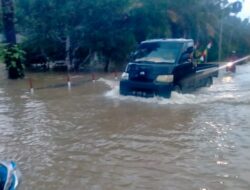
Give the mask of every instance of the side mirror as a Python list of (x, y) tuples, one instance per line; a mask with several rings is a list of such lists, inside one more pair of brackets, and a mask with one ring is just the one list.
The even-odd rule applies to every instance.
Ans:
[(188, 47), (186, 51), (186, 53), (190, 54), (194, 51), (194, 47), (192, 46), (190, 47)]

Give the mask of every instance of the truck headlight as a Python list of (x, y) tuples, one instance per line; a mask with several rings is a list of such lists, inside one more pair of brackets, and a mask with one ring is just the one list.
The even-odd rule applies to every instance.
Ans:
[(172, 75), (159, 75), (156, 79), (157, 82), (164, 82), (169, 83), (173, 82), (174, 76)]
[(121, 79), (124, 80), (128, 80), (129, 78), (129, 73), (123, 72), (121, 76)]

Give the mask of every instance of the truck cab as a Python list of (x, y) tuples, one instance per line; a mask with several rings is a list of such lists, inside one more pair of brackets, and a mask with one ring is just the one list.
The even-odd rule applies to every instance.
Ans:
[(205, 83), (211, 83), (212, 76), (217, 75), (218, 73), (213, 73), (212, 75), (209, 73), (204, 76), (200, 76), (196, 74), (200, 71), (214, 67), (216, 65), (204, 64), (203, 67), (198, 66), (193, 63), (193, 59), (194, 43), (192, 39), (157, 39), (144, 41), (139, 45), (136, 51), (132, 53), (130, 62), (128, 63), (124, 73), (122, 75), (120, 83), (120, 95), (130, 95), (147, 97), (158, 96), (162, 96), (168, 98), (171, 96), (171, 91), (176, 90), (174, 91), (183, 92), (189, 89), (194, 89), (199, 86), (208, 85)]

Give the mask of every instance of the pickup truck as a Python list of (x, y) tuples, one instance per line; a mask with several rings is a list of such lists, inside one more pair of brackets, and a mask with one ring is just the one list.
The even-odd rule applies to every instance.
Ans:
[(136, 51), (131, 54), (131, 60), (127, 65), (124, 73), (122, 74), (120, 82), (120, 95), (127, 95), (147, 97), (160, 96), (167, 98), (171, 98), (171, 92), (174, 91), (181, 93), (188, 93), (200, 87), (209, 86), (213, 84), (213, 77), (218, 77), (218, 64), (211, 64), (207, 63), (201, 64), (195, 64), (193, 59), (194, 43), (192, 39), (155, 39), (141, 42)]

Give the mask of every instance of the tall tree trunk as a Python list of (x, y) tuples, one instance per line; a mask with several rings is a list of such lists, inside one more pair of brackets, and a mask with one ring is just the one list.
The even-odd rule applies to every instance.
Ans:
[(3, 27), (6, 41), (7, 45), (6, 50), (10, 53), (5, 55), (5, 60), (6, 66), (8, 70), (8, 77), (9, 79), (13, 79), (22, 78), (24, 75), (24, 67), (23, 67), (20, 59), (16, 59), (15, 56), (13, 56), (16, 52), (16, 46), (15, 48), (16, 42), (16, 34), (14, 22), (14, 9), (13, 0), (1, 0), (2, 6), (2, 11)]
[(67, 66), (67, 71), (71, 70), (70, 69), (70, 48), (71, 44), (70, 37), (68, 34), (66, 38), (66, 43), (65, 47), (66, 55), (65, 62)]
[(2, 2), (2, 6), (3, 20), (4, 32), (7, 43), (12, 44), (16, 44), (16, 34), (14, 24), (14, 11), (13, 0), (1, 0)]
[(105, 58), (104, 72), (107, 72), (105, 73), (109, 72), (110, 58)]

